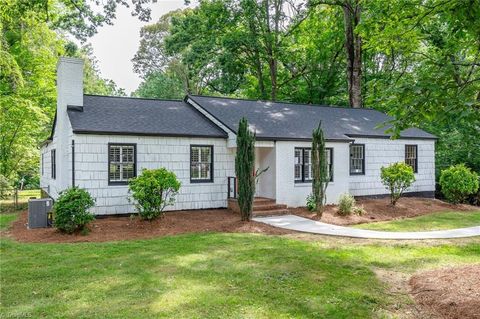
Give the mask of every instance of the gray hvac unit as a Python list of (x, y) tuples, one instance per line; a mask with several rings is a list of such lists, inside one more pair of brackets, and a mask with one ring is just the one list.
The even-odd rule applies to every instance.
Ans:
[(46, 198), (42, 199), (30, 199), (28, 203), (28, 228), (42, 228), (51, 226), (51, 214), (48, 214), (51, 212), (53, 201), (51, 198)]

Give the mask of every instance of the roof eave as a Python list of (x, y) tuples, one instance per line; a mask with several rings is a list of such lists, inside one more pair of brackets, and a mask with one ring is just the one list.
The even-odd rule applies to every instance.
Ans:
[[(389, 135), (382, 135), (362, 134), (346, 134), (347, 136), (355, 138), (355, 137), (360, 138), (373, 138), (386, 139), (390, 139), (393, 137)], [(400, 136), (394, 139), (405, 139), (424, 140), (438, 140), (438, 137), (432, 135), (431, 137), (410, 136)]]
[(166, 137), (175, 137), (198, 138), (218, 138), (227, 139), (228, 135), (224, 135), (192, 134), (185, 134), (163, 133), (141, 132), (117, 131), (96, 131), (92, 130), (74, 129), (73, 132), (75, 134), (101, 135), (116, 135), (139, 136), (143, 136)]

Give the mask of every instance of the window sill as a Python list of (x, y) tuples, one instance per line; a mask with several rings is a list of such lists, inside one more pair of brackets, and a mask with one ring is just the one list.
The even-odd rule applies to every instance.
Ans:
[(128, 182), (122, 182), (124, 181), (118, 182), (113, 182), (109, 181), (108, 184), (110, 186), (128, 186)]
[(208, 183), (212, 183), (215, 181), (213, 180), (190, 180), (190, 183), (193, 184)]

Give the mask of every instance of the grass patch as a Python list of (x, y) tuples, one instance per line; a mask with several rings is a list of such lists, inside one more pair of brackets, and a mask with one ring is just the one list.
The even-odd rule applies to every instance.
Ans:
[(468, 212), (444, 212), (434, 213), (417, 217), (385, 222), (378, 222), (355, 225), (354, 227), (363, 229), (387, 231), (425, 231), (442, 230), (476, 226), (480, 226), (480, 211), (470, 211)]
[(14, 221), (17, 217), (19, 215), (15, 213), (7, 213), (3, 214), (0, 214), (0, 230), (5, 230), (9, 227), (10, 223)]
[(410, 302), (408, 298), (390, 294), (387, 286), (376, 277), (374, 270), (379, 268), (410, 273), (424, 269), (450, 265), (480, 262), (480, 239), (443, 242), (433, 245), (427, 242), (399, 242), (357, 241), (350, 239), (311, 236), (309, 241), (295, 238), (246, 234), (231, 234), (212, 233), (174, 236), (145, 240), (99, 243), (59, 244), (27, 244), (0, 237), (0, 289), (1, 295), (0, 318), (30, 317), (35, 318), (55, 317), (84, 318), (336, 318), (389, 318), (389, 309)]

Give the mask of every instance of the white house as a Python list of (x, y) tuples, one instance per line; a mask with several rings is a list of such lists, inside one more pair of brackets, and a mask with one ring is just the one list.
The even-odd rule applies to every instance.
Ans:
[(41, 147), (41, 187), (47, 194), (55, 199), (61, 191), (73, 185), (87, 189), (97, 201), (93, 212), (99, 215), (132, 213), (135, 207), (128, 201), (128, 179), (137, 175), (144, 168), (164, 167), (174, 172), (182, 184), (176, 203), (170, 210), (215, 208), (226, 207), (228, 197), (234, 194), (234, 167), (236, 148), (236, 132), (239, 120), (245, 116), (256, 133), (256, 168), (270, 168), (258, 179), (257, 196), (275, 199), (277, 203), (293, 207), (305, 205), (305, 200), (311, 189), (310, 145), (312, 131), (321, 120), (327, 143), (331, 177), (327, 192), (327, 202), (335, 203), (341, 194), (347, 192), (356, 196), (375, 196), (385, 194), (386, 190), (380, 180), (380, 168), (393, 162), (404, 161), (413, 166), (417, 180), (408, 192), (418, 196), (433, 196), (435, 186), (434, 171), (434, 158), (435, 136), (415, 128), (404, 130), (398, 139), (393, 140), (385, 132), (386, 126), (379, 127), (391, 119), (386, 115), (373, 109), (360, 109), (188, 95), (184, 100), (164, 100), (83, 95), (83, 61), (78, 59), (61, 58), (58, 65), (57, 76), (58, 101), (55, 121), (51, 137)]

